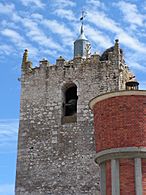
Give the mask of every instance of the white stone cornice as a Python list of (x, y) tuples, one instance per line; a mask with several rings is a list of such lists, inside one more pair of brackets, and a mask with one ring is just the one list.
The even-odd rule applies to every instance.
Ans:
[(111, 92), (104, 94), (100, 95), (92, 99), (89, 103), (89, 105), (90, 109), (94, 109), (93, 108), (96, 103), (109, 98), (120, 96), (134, 96), (132, 95), (137, 96), (142, 96), (140, 95), (145, 96), (146, 96), (146, 90), (128, 90), (130, 91), (126, 90), (121, 91)]
[(99, 164), (105, 161), (114, 159), (131, 158), (146, 158), (146, 147), (124, 147), (122, 148), (115, 148), (104, 150), (100, 152), (98, 152), (96, 157), (95, 162)]

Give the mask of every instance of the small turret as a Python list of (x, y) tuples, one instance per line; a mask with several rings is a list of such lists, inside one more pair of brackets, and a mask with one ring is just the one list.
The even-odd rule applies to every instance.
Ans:
[[(83, 22), (84, 16), (85, 18), (84, 12), (82, 12), (82, 17), (80, 19), (82, 22), (81, 26), (80, 35), (76, 41), (74, 43), (74, 58), (79, 56), (85, 58), (86, 58), (89, 53), (91, 52), (88, 50), (88, 49), (90, 45), (90, 44), (84, 33), (84, 29)], [(87, 53), (88, 51), (88, 54)]]
[(139, 88), (139, 84), (135, 77), (135, 75), (133, 75), (130, 71), (129, 75), (129, 79), (126, 83), (126, 90), (138, 90)]

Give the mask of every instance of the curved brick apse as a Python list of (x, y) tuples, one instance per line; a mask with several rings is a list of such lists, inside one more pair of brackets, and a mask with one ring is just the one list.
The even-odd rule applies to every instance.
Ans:
[(145, 136), (146, 129), (144, 128), (146, 124), (146, 97), (143, 95), (134, 96), (134, 95), (129, 96), (123, 95), (125, 96), (119, 96), (108, 98), (96, 103), (94, 107), (94, 116), (95, 130), (96, 146), (96, 150), (97, 152), (105, 149), (112, 148), (135, 146), (139, 147), (140, 146), (146, 146), (146, 134)]
[(96, 150), (97, 154), (96, 161), (100, 166), (101, 174), (101, 193), (104, 195), (108, 194), (109, 195), (135, 195), (139, 194), (142, 195), (146, 194), (146, 186), (145, 182), (146, 178), (146, 170), (145, 166), (146, 162), (146, 91), (118, 91), (120, 92), (109, 93), (97, 97), (90, 101), (90, 106), (94, 113), (95, 140), (96, 144)]

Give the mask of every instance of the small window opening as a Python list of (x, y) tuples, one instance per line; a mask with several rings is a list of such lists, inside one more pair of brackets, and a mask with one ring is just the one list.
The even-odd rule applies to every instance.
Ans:
[(65, 116), (70, 116), (74, 115), (77, 111), (77, 87), (75, 86), (73, 86), (71, 87), (66, 90), (65, 97)]
[(65, 91), (64, 92), (64, 96), (63, 111), (63, 123), (77, 122), (76, 121), (77, 114), (76, 116), (77, 110), (77, 98), (78, 100), (77, 93), (77, 86), (75, 84), (71, 84), (71, 86), (67, 87)]

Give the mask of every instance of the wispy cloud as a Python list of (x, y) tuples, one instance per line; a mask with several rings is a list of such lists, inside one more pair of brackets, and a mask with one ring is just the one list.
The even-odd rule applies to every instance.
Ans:
[(100, 31), (99, 30), (92, 27), (88, 25), (86, 25), (86, 33), (88, 37), (88, 39), (93, 41), (96, 46), (97, 48), (97, 46), (105, 49), (106, 48), (110, 47), (112, 44), (111, 40), (110, 39), (107, 35), (104, 34)]
[(60, 8), (56, 10), (54, 10), (54, 13), (61, 18), (66, 19), (70, 21), (76, 21), (77, 20), (73, 12), (74, 11), (67, 9), (69, 10)]
[(0, 184), (0, 194), (7, 195), (14, 195), (14, 184)]
[(56, 8), (61, 8), (74, 7), (76, 6), (76, 2), (72, 0), (54, 0), (56, 1), (52, 0), (51, 0), (52, 6)]
[(142, 43), (136, 38), (129, 35), (127, 31), (126, 33), (125, 31), (121, 29), (117, 35), (116, 35), (120, 40), (121, 43), (127, 47), (138, 52), (146, 53), (145, 47), (146, 47), (143, 43)]
[(71, 46), (70, 42), (71, 44), (73, 41), (74, 35), (75, 35), (72, 30), (65, 25), (65, 24), (60, 22), (60, 23), (56, 20), (43, 19), (42, 22), (42, 23), (45, 27), (49, 28), (50, 31), (55, 34), (58, 34), (61, 38), (64, 44), (64, 46), (69, 45)]
[(146, 67), (141, 65), (137, 62), (133, 61), (127, 61), (128, 65), (129, 63), (131, 68), (132, 67), (134, 69), (145, 72), (146, 74)]
[(2, 35), (9, 37), (12, 41), (13, 42), (17, 44), (19, 46), (21, 46), (25, 44), (25, 42), (23, 36), (22, 36), (16, 31), (12, 29), (5, 28), (5, 30), (4, 28), (1, 32)]
[(53, 32), (62, 36), (67, 37), (65, 36), (69, 37), (67, 36), (73, 37), (74, 35), (74, 34), (69, 28), (64, 25), (66, 24), (61, 23), (56, 20), (53, 20), (45, 19), (41, 22), (46, 26)]
[(0, 44), (1, 46), (0, 45), (1, 49), (0, 50), (0, 54), (4, 54), (8, 55), (12, 53), (14, 49), (11, 45), (5, 44)]
[(4, 36), (8, 37), (12, 43), (14, 43), (16, 46), (18, 50), (18, 48), (21, 49), (25, 50), (23, 49), (28, 48), (29, 48), (29, 51), (30, 49), (32, 55), (37, 55), (38, 51), (37, 49), (33, 47), (28, 43), (25, 41), (24, 36), (22, 36), (16, 31), (12, 29), (4, 28), (6, 29), (1, 30), (0, 33)]
[(87, 10), (90, 6), (90, 8), (94, 9), (94, 10), (98, 8), (103, 9), (105, 9), (105, 3), (104, 5), (103, 1), (97, 0), (86, 0), (87, 6)]
[(12, 3), (6, 4), (8, 3), (0, 3), (0, 13), (3, 14), (11, 14), (15, 9), (15, 5)]
[(18, 120), (16, 119), (0, 119), (0, 146), (5, 145), (10, 145), (15, 143), (16, 145), (18, 130)]
[(120, 27), (120, 24), (119, 24), (110, 18), (103, 12), (90, 12), (89, 10), (87, 20), (91, 23), (95, 25), (96, 27), (101, 28), (112, 33), (114, 33), (115, 37), (120, 39), (120, 42), (127, 47), (133, 50), (137, 50), (135, 51), (146, 53), (145, 46), (146, 48), (146, 46), (141, 43), (136, 37), (132, 37), (128, 32), (124, 31), (124, 29)]
[(130, 22), (128, 23), (139, 25), (137, 26), (142, 26), (144, 23), (145, 18), (146, 20), (146, 15), (141, 14), (138, 9), (136, 5), (137, 4), (135, 4), (128, 2), (123, 1), (119, 1), (119, 2), (113, 4), (116, 6), (120, 9), (123, 14), (125, 21), (126, 22)]
[(59, 43), (55, 42), (55, 40), (51, 40), (53, 39), (48, 36), (39, 28), (37, 23), (30, 19), (24, 19), (23, 21), (23, 25), (24, 25), (27, 31), (26, 35), (30, 37), (29, 38), (33, 41), (34, 41), (38, 44), (43, 46), (44, 47), (58, 50), (62, 50), (62, 48)]
[(42, 0), (20, 0), (23, 5), (26, 6), (32, 6), (33, 5), (39, 8), (44, 8), (45, 6), (45, 5)]

